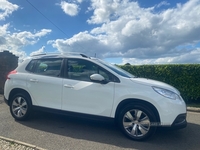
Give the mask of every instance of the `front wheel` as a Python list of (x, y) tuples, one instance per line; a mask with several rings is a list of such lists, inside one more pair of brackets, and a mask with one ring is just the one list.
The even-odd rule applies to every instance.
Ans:
[(146, 139), (152, 135), (156, 130), (156, 128), (155, 123), (153, 127), (153, 125), (156, 121), (156, 118), (153, 112), (146, 107), (138, 104), (130, 104), (126, 106), (122, 109), (119, 115), (118, 120), (119, 126), (124, 134), (133, 140), (142, 140)]
[(17, 120), (26, 120), (30, 114), (31, 110), (31, 101), (28, 95), (26, 94), (20, 93), (15, 95), (14, 95), (11, 100), (10, 105), (10, 111), (13, 117)]

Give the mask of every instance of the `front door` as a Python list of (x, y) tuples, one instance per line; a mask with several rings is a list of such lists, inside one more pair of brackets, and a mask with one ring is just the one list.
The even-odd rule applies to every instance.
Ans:
[(102, 116), (110, 116), (112, 108), (114, 95), (114, 85), (115, 83), (111, 81), (106, 84), (96, 83), (91, 81), (89, 76), (95, 73), (98, 73), (102, 75), (108, 80), (111, 78), (111, 74), (102, 68), (90, 61), (81, 59), (68, 59), (66, 67), (67, 67), (66, 77), (63, 81), (62, 107), (63, 110), (71, 111), (73, 112), (77, 112)]

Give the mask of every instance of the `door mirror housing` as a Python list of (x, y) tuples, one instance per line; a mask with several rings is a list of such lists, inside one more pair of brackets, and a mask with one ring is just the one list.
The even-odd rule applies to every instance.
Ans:
[(90, 77), (91, 81), (104, 84), (108, 83), (102, 75), (98, 74), (92, 74)]

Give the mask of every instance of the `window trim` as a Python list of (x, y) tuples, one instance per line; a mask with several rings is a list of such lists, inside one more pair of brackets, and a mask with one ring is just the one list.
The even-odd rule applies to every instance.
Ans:
[[(113, 76), (113, 81), (109, 81), (109, 82), (120, 83), (120, 81), (118, 77), (117, 77), (112, 73), (98, 64), (92, 61), (80, 58), (65, 58), (64, 64), (63, 67), (63, 71), (64, 69), (63, 74), (63, 78), (71, 80), (75, 80), (77, 79), (72, 79), (68, 78), (68, 69), (66, 69), (68, 66), (68, 60), (82, 60), (87, 61), (94, 64), (98, 67), (98, 73), (100, 68), (101, 70), (106, 72), (112, 76)], [(92, 81), (85, 81), (88, 82), (94, 82)], [(82, 80), (77, 80), (80, 81), (84, 81)]]

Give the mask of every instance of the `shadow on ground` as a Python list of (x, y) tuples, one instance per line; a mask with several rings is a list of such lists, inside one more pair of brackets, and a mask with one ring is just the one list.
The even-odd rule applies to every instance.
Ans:
[(188, 123), (187, 128), (179, 130), (174, 130), (176, 131), (162, 129), (162, 128), (158, 129), (154, 136), (147, 140), (142, 142), (133, 141), (125, 137), (114, 123), (115, 122), (101, 121), (97, 121), (75, 117), (77, 118), (41, 112), (33, 114), (29, 120), (24, 122), (18, 122), (25, 126), (50, 133), (72, 138), (79, 139), (96, 142), (100, 143), (107, 144), (123, 148), (131, 148), (144, 150), (155, 149), (194, 149), (200, 149), (199, 141), (200, 137), (200, 126), (195, 124)]

